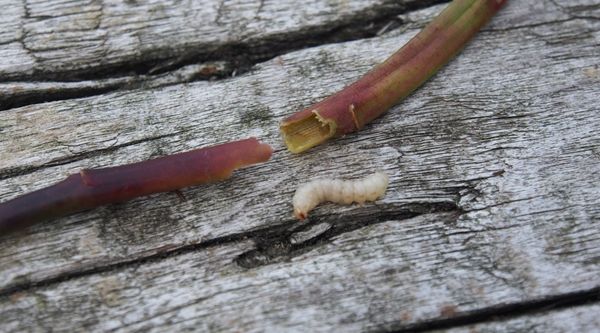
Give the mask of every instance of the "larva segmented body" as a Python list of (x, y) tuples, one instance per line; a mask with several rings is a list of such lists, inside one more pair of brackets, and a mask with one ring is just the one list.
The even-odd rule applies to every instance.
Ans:
[(350, 204), (354, 202), (361, 204), (367, 201), (374, 201), (381, 197), (385, 194), (389, 182), (389, 178), (384, 172), (377, 172), (362, 179), (356, 180), (323, 179), (311, 181), (298, 187), (293, 198), (294, 214), (297, 218), (302, 220), (306, 218), (309, 211), (316, 207), (320, 203), (328, 201), (341, 204)]

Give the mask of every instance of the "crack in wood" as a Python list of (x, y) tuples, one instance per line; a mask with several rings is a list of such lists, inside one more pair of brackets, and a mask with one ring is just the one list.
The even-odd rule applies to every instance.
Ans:
[(35, 83), (25, 82), (0, 83), (0, 111), (18, 107), (48, 102), (95, 96), (119, 90), (125, 91), (143, 88), (150, 89), (189, 82), (205, 80), (215, 80), (229, 77), (232, 70), (226, 62), (210, 62), (198, 64), (189, 65), (167, 73), (155, 75), (151, 73), (147, 75), (141, 75), (88, 81), (68, 82), (39, 82)]
[[(33, 79), (38, 81), (53, 80), (57, 79), (69, 81), (87, 79), (97, 79), (122, 76), (132, 73), (141, 74), (148, 74), (156, 67), (166, 63), (171, 64), (163, 67), (161, 71), (152, 71), (158, 74), (191, 64), (212, 61), (225, 61), (232, 64), (233, 69), (239, 74), (247, 71), (256, 64), (289, 52), (319, 45), (350, 41), (373, 37), (385, 26), (391, 21), (399, 21), (397, 16), (410, 12), (430, 7), (437, 4), (448, 2), (448, 0), (426, 0), (413, 3), (399, 5), (391, 1), (375, 8), (369, 8), (342, 19), (334, 25), (312, 27), (285, 34), (268, 36), (260, 40), (249, 39), (248, 41), (227, 43), (215, 49), (200, 47), (190, 50), (185, 50), (180, 54), (166, 58), (159, 58), (140, 61), (124, 62), (120, 65), (99, 67), (68, 73), (40, 73), (34, 74)], [(387, 26), (387, 31), (394, 29)]]
[(0, 111), (7, 110), (12, 108), (54, 101), (81, 98), (99, 95), (113, 91), (126, 86), (122, 84), (115, 84), (113, 85), (105, 86), (101, 85), (92, 87), (87, 87), (75, 89), (53, 89), (39, 93), (37, 92), (32, 92), (16, 95), (4, 94), (0, 94)]
[(516, 318), (530, 315), (534, 313), (553, 311), (596, 303), (600, 301), (600, 287), (596, 287), (589, 289), (568, 293), (548, 296), (523, 302), (500, 304), (463, 313), (459, 313), (450, 318), (439, 319), (428, 321), (420, 322), (402, 327), (397, 327), (384, 330), (398, 333), (411, 332), (424, 332), (434, 330), (440, 330), (486, 322), (498, 321), (503, 319), (512, 318)]
[[(346, 214), (321, 216), (316, 215), (310, 218), (309, 222), (299, 222), (295, 219), (283, 221), (274, 226), (215, 238), (194, 244), (156, 249), (155, 252), (144, 257), (112, 263), (104, 266), (99, 265), (78, 271), (71, 272), (40, 281), (31, 281), (24, 279), (5, 288), (0, 289), (0, 297), (7, 297), (15, 293), (41, 288), (91, 275), (113, 271), (141, 265), (188, 253), (202, 250), (215, 246), (252, 239), (256, 244), (256, 250), (244, 253), (237, 258), (236, 262), (239, 266), (249, 269), (264, 265), (288, 260), (317, 247), (324, 245), (336, 236), (372, 225), (392, 220), (404, 220), (426, 214), (456, 212), (456, 219), (464, 212), (453, 202), (417, 202), (400, 205), (373, 205), (369, 207), (363, 207), (358, 211), (353, 210)], [(308, 229), (315, 223), (329, 222), (332, 227), (322, 233), (300, 243), (292, 244), (291, 239), (295, 233)]]
[[(256, 249), (243, 253), (236, 259), (236, 263), (242, 267), (249, 269), (270, 264), (289, 260), (296, 256), (300, 255), (325, 244), (336, 236), (372, 225), (388, 221), (396, 220), (400, 221), (413, 218), (425, 214), (456, 212), (456, 219), (464, 212), (453, 202), (417, 202), (404, 205), (400, 208), (393, 206), (372, 205), (354, 213), (350, 216), (345, 215), (331, 215), (312, 217), (308, 218), (308, 222), (300, 222), (305, 227), (286, 230), (282, 233), (271, 234), (267, 233), (258, 235), (253, 238), (256, 243)], [(293, 236), (298, 232), (326, 222), (330, 227), (313, 237), (298, 243), (293, 242)]]
[[(97, 66), (92, 68), (68, 72), (55, 73), (36, 71), (31, 75), (10, 78), (11, 82), (20, 79), (24, 82), (69, 82), (120, 79), (112, 84), (68, 90), (60, 89), (14, 97), (12, 94), (0, 95), (0, 111), (12, 108), (45, 102), (95, 96), (118, 90), (128, 90), (138, 88), (143, 82), (152, 80), (157, 75), (173, 72), (193, 64), (221, 61), (227, 64), (224, 70), (210, 75), (199, 75), (190, 80), (185, 80), (171, 84), (204, 80), (221, 79), (245, 73), (257, 64), (290, 52), (320, 45), (344, 42), (374, 37), (385, 27), (387, 32), (399, 27), (402, 23), (398, 16), (405, 13), (426, 8), (449, 0), (428, 0), (415, 3), (397, 5), (392, 2), (354, 14), (341, 20), (334, 26), (320, 26), (296, 31), (291, 33), (269, 36), (262, 39), (227, 43), (216, 48), (204, 47), (197, 47), (166, 58), (157, 58), (142, 60), (132, 60), (118, 64)], [(29, 55), (35, 56), (33, 50), (28, 50)], [(25, 30), (21, 39), (24, 45)]]
[[(159, 253), (141, 260), (130, 261), (77, 273), (34, 284), (11, 288), (0, 291), (0, 298), (6, 298), (17, 292), (29, 291), (74, 279), (94, 274), (98, 274), (134, 266), (212, 247), (217, 245), (249, 239), (254, 239), (260, 248), (263, 241), (262, 252), (265, 256), (270, 257), (268, 248), (272, 249), (278, 246), (282, 239), (288, 239), (292, 234), (308, 228), (315, 223), (322, 223), (326, 221), (334, 226), (321, 234), (304, 242), (296, 248), (288, 246), (289, 251), (282, 255), (271, 257), (271, 261), (267, 263), (261, 263), (249, 269), (267, 264), (288, 260), (315, 247), (323, 245), (337, 235), (364, 227), (387, 221), (408, 219), (420, 215), (424, 212), (463, 212), (452, 203), (416, 203), (398, 210), (391, 207), (384, 207), (384, 211), (378, 214), (363, 214), (350, 225), (345, 225), (345, 219), (344, 215), (336, 216), (330, 215), (317, 218), (309, 223), (299, 224), (295, 221), (287, 221), (283, 224), (271, 228), (214, 239), (206, 242), (169, 252)], [(453, 310), (438, 318), (414, 323), (409, 325), (383, 326), (378, 329), (382, 332), (423, 332), (460, 327), (475, 324), (529, 316), (533, 314), (584, 306), (600, 302), (600, 286), (578, 291), (540, 297), (525, 301), (493, 305), (475, 310), (458, 313)], [(157, 316), (170, 312), (201, 302), (215, 295), (210, 295), (153, 315)], [(241, 258), (249, 252), (235, 259), (239, 265)], [(126, 326), (137, 323), (133, 322)]]

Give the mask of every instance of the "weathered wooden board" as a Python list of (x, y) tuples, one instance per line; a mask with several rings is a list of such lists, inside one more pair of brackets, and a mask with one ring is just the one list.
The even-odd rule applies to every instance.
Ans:
[(600, 326), (600, 319), (597, 317), (600, 312), (600, 305), (595, 304), (593, 305), (576, 307), (558, 311), (550, 311), (542, 313), (505, 320), (500, 320), (487, 323), (477, 324), (444, 331), (451, 333), (470, 332), (468, 333), (501, 332), (529, 332), (533, 333), (558, 332), (592, 332), (597, 331)]
[(526, 251), (542, 250), (537, 240), (521, 239), (506, 234), (510, 229), (523, 233), (525, 228), (517, 228), (490, 226), (469, 229), (473, 223), (456, 221), (456, 213), (426, 215), (408, 220), (390, 221), (366, 227), (334, 237), (325, 243), (319, 242), (309, 251), (301, 247), (288, 252), (284, 260), (244, 269), (255, 258), (286, 250), (285, 244), (274, 244), (258, 255), (250, 242), (230, 243), (103, 273), (70, 280), (50, 287), (15, 293), (0, 304), (0, 312), (8, 327), (18, 332), (31, 327), (69, 330), (75, 327), (97, 330), (138, 331), (190, 330), (211, 331), (229, 330), (250, 332), (265, 330), (330, 331), (335, 328), (347, 331), (363, 331), (401, 329), (419, 322), (464, 315), (501, 302), (510, 303), (547, 297), (568, 288), (557, 283), (553, 270), (567, 270), (573, 275), (567, 283), (581, 287), (595, 284), (598, 272), (576, 263), (555, 259), (552, 268), (548, 259), (540, 268), (540, 254), (532, 259)]
[[(505, 304), (525, 302), (598, 287), (600, 268), (600, 118), (596, 96), (600, 93), (600, 21), (597, 2), (513, 1), (448, 67), (407, 100), (358, 135), (352, 135), (296, 157), (284, 151), (276, 126), (282, 117), (345, 86), (407, 41), (440, 6), (404, 15), (405, 25), (380, 37), (318, 47), (285, 54), (254, 67), (248, 74), (225, 80), (151, 86), (88, 97), (25, 106), (0, 112), (0, 201), (49, 184), (84, 167), (113, 165), (253, 135), (260, 137), (277, 148), (272, 162), (241, 171), (229, 181), (185, 190), (186, 202), (166, 193), (76, 215), (30, 229), (20, 236), (0, 238), (0, 318), (10, 329), (45, 328), (143, 329), (188, 328), (259, 330), (313, 325), (314, 331), (342, 328), (349, 330), (400, 329)], [(363, 207), (321, 206), (306, 225), (292, 220), (290, 198), (298, 181), (315, 176), (362, 176), (372, 169), (386, 169), (392, 180), (387, 197), (376, 204)]]
[[(41, 102), (96, 95), (119, 89), (146, 88), (161, 84), (225, 76), (246, 71), (252, 63), (306, 46), (369, 37), (390, 27), (398, 13), (442, 0), (303, 1), (227, 0), (193, 1), (129, 1), (97, 0), (87, 1), (69, 0), (62, 2), (5, 0), (0, 2), (0, 64), (0, 110)], [(208, 59), (208, 64), (199, 68), (197, 64)], [(223, 63), (214, 68), (214, 60)]]
[(308, 1), (246, 0), (165, 1), (149, 0), (92, 0), (88, 1), (2, 0), (0, 6), (3, 10), (0, 15), (0, 76), (4, 79), (20, 79), (32, 77), (39, 79), (67, 78), (79, 75), (106, 76), (110, 70), (151, 72), (161, 67), (204, 58), (215, 58), (215, 52), (234, 54), (241, 49), (250, 49), (252, 54), (270, 53), (267, 48), (271, 42), (285, 42), (292, 44), (294, 39), (334, 30), (354, 23), (358, 20), (370, 20), (379, 16), (387, 16), (423, 1), (412, 0), (394, 1), (377, 0), (349, 1), (328, 1), (312, 0)]

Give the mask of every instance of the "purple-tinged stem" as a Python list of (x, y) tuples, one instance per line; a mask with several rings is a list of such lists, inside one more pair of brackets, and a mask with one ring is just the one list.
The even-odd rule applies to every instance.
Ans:
[(247, 139), (194, 150), (127, 165), (97, 169), (85, 169), (76, 174), (70, 175), (64, 180), (51, 186), (32, 192), (0, 204), (0, 235), (15, 230), (21, 229), (38, 222), (112, 203), (122, 202), (137, 197), (160, 192), (174, 191), (184, 187), (223, 180), (229, 178), (234, 170), (254, 164), (267, 161), (271, 156), (272, 150), (269, 145), (260, 143), (255, 137)]
[(376, 67), (354, 83), (326, 99), (292, 115), (284, 120), (280, 127), (285, 142), (289, 150), (295, 153), (300, 153), (324, 142), (333, 137), (338, 137), (362, 129), (365, 125), (385, 112), (416, 89), (458, 53), (466, 44), (508, 0), (454, 0), (445, 10), (404, 46), (384, 62)]

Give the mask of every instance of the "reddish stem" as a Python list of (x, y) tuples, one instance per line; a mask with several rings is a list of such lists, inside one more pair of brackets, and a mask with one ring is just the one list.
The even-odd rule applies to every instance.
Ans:
[(159, 192), (174, 191), (184, 187), (228, 179), (234, 170), (253, 164), (267, 161), (273, 152), (269, 145), (260, 143), (255, 137), (244, 140), (203, 148), (127, 165), (97, 169), (85, 169), (76, 174), (70, 175), (64, 180), (51, 186), (32, 192), (0, 204), (0, 234), (26, 227), (34, 223), (107, 204), (121, 202), (137, 197)]
[(281, 123), (281, 129), (285, 142), (291, 152), (299, 153), (324, 142), (330, 138), (347, 134), (361, 129), (367, 123), (378, 117), (403, 98), (407, 96), (436, 72), (462, 49), (465, 45), (500, 8), (508, 0), (454, 0), (449, 6), (415, 37), (383, 63), (376, 67), (354, 83), (328, 98), (288, 117)]

